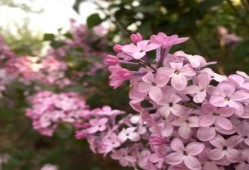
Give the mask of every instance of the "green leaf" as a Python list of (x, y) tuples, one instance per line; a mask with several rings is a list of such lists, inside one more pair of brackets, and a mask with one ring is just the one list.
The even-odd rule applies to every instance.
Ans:
[(235, 46), (234, 57), (236, 62), (245, 62), (245, 60), (249, 58), (249, 39), (247, 39), (237, 44), (236, 48)]
[(102, 20), (99, 15), (100, 14), (96, 13), (91, 15), (87, 18), (87, 24), (89, 29), (90, 27), (90, 29), (94, 27), (95, 26), (99, 25), (102, 21)]
[(55, 36), (54, 34), (46, 33), (48, 34), (44, 34), (43, 39), (45, 41), (50, 41), (54, 40)]

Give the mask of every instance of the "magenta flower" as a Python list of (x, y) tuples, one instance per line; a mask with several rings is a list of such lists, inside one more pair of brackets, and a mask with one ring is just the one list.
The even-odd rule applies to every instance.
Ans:
[(102, 118), (100, 119), (93, 119), (89, 121), (89, 123), (91, 126), (88, 130), (89, 133), (92, 134), (97, 132), (100, 131), (100, 132), (105, 130), (107, 128), (106, 125), (108, 121), (108, 119), (106, 118)]
[(169, 164), (170, 165), (178, 165), (184, 162), (184, 163), (189, 169), (194, 170), (201, 170), (201, 165), (199, 161), (195, 156), (196, 156), (202, 152), (206, 146), (202, 143), (197, 142), (193, 142), (189, 143), (185, 148), (183, 144), (183, 142), (178, 138), (174, 138), (171, 143), (171, 147), (174, 152), (169, 154), (165, 157), (165, 162)]
[(218, 135), (214, 138), (214, 139), (210, 141), (211, 144), (216, 147), (216, 148), (208, 152), (207, 153), (208, 157), (213, 160), (220, 160), (224, 158), (225, 157), (228, 161), (233, 162), (237, 162), (240, 157), (240, 151), (234, 148), (240, 141), (238, 136), (233, 136), (225, 140), (222, 136)]
[(190, 38), (178, 38), (178, 35), (174, 35), (168, 36), (165, 34), (161, 32), (156, 35), (152, 35), (150, 38), (150, 41), (153, 43), (160, 44), (163, 49), (167, 49), (172, 47), (173, 45), (182, 43), (188, 40)]
[(150, 41), (146, 40), (142, 40), (137, 43), (137, 45), (134, 44), (126, 45), (123, 46), (122, 49), (123, 52), (126, 53), (131, 56), (135, 59), (140, 59), (146, 55), (146, 52), (156, 49), (160, 46), (157, 44), (150, 43)]
[(170, 67), (164, 67), (162, 68), (165, 74), (169, 76), (171, 79), (171, 83), (172, 87), (176, 89), (177, 90), (183, 90), (187, 85), (188, 81), (188, 77), (191, 77), (196, 75), (196, 72), (187, 64), (183, 65), (183, 63), (181, 62), (178, 63), (174, 62), (170, 62)]
[(159, 101), (161, 100), (163, 95), (161, 89), (163, 87), (168, 83), (169, 79), (170, 78), (166, 75), (163, 75), (160, 71), (159, 69), (155, 77), (154, 76), (150, 70), (146, 75), (142, 77), (142, 80), (145, 82), (140, 82), (138, 85), (138, 91), (144, 93), (149, 93), (149, 97), (154, 101)]
[(122, 131), (118, 134), (118, 138), (121, 142), (125, 142), (128, 138), (129, 139), (132, 141), (138, 141), (140, 140), (140, 136), (138, 132), (134, 131), (136, 130), (136, 127), (128, 127), (130, 128), (122, 129)]
[(224, 81), (220, 83), (219, 84), (216, 88), (216, 94), (210, 97), (210, 101), (209, 102), (213, 105), (219, 107), (223, 107), (228, 106), (236, 109), (235, 112), (236, 113), (240, 115), (241, 115), (244, 113), (244, 109), (242, 103), (244, 101), (248, 99), (249, 99), (249, 92), (248, 92), (244, 90), (237, 90), (236, 92), (236, 88), (234, 84), (228, 81)]

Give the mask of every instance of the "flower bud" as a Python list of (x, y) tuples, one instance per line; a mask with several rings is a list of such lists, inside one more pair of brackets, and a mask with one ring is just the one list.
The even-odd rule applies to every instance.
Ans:
[(143, 40), (143, 39), (140, 33), (136, 33), (138, 34), (131, 34), (130, 37), (131, 41), (132, 39), (132, 42), (136, 43)]
[(122, 46), (119, 44), (115, 44), (113, 48), (114, 51), (118, 53), (121, 53), (122, 51)]
[(112, 55), (107, 55), (104, 60), (105, 64), (110, 65), (115, 65), (119, 63), (119, 60), (116, 56)]

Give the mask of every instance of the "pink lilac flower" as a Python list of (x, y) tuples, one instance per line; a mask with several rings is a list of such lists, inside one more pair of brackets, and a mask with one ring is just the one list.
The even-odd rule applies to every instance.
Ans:
[(157, 111), (159, 113), (164, 117), (167, 118), (171, 113), (177, 116), (181, 117), (185, 115), (186, 113), (187, 108), (178, 103), (180, 103), (182, 100), (182, 98), (177, 95), (173, 93), (169, 93), (167, 97), (165, 95), (162, 100), (158, 102), (159, 107)]
[(243, 105), (243, 101), (249, 99), (249, 92), (248, 92), (244, 90), (236, 90), (236, 86), (232, 83), (228, 81), (224, 81), (220, 83), (219, 84), (216, 88), (216, 90), (217, 94), (210, 97), (210, 101), (209, 102), (213, 105), (219, 107), (223, 107), (228, 106), (234, 108), (235, 108), (235, 113), (242, 115), (244, 111)]
[(183, 64), (182, 62), (176, 63), (170, 62), (170, 67), (165, 67), (163, 68), (166, 75), (168, 75), (171, 79), (171, 83), (172, 87), (176, 89), (177, 90), (184, 90), (182, 89), (186, 88), (188, 80), (187, 77), (191, 77), (196, 75), (196, 73), (188, 64), (184, 65)]
[(146, 40), (142, 40), (137, 43), (137, 45), (134, 44), (126, 45), (122, 47), (122, 52), (126, 52), (125, 53), (130, 55), (131, 56), (135, 59), (140, 59), (146, 55), (146, 52), (153, 50), (159, 47), (158, 46), (157, 44), (148, 43), (151, 41)]
[(128, 153), (129, 153), (127, 148), (123, 148), (119, 150), (115, 150), (111, 155), (112, 158), (118, 160), (119, 160), (119, 161), (122, 166), (126, 166), (130, 164), (134, 164), (136, 162), (136, 158), (132, 156), (129, 155)]
[(210, 81), (210, 76), (206, 73), (201, 73), (203, 74), (199, 74), (196, 78), (196, 84), (198, 85), (192, 85), (185, 88), (187, 89), (183, 90), (188, 94), (194, 94), (193, 99), (194, 102), (196, 103), (200, 103), (204, 102), (205, 98), (206, 100), (207, 93), (207, 89), (209, 85)]
[(178, 38), (178, 35), (174, 35), (168, 36), (165, 34), (161, 32), (156, 35), (152, 35), (150, 39), (151, 42), (154, 43), (160, 44), (162, 48), (166, 49), (172, 47), (173, 45), (182, 43), (188, 40), (188, 38)]
[(226, 130), (230, 130), (234, 127), (233, 126), (231, 122), (228, 118), (233, 115), (234, 111), (234, 109), (233, 108), (225, 107), (218, 109), (218, 108), (211, 105), (212, 104), (207, 103), (202, 105), (202, 111), (207, 114), (204, 114), (199, 117), (199, 123), (200, 127), (208, 127), (214, 124)]
[(148, 92), (151, 99), (155, 101), (159, 101), (161, 100), (163, 95), (160, 87), (161, 87), (165, 86), (168, 82), (169, 81), (169, 77), (158, 70), (158, 71), (155, 77), (154, 76), (152, 73), (153, 72), (149, 72), (144, 76), (142, 78), (143, 82), (140, 82), (138, 85), (138, 91), (143, 93)]
[(136, 132), (136, 128), (134, 127), (130, 127), (126, 129), (121, 129), (123, 130), (119, 133), (118, 138), (119, 140), (123, 142), (127, 140), (128, 139), (132, 141), (139, 141), (140, 137), (141, 136), (137, 133), (139, 132)]
[(178, 138), (174, 138), (171, 143), (171, 147), (174, 152), (171, 153), (165, 157), (165, 162), (171, 165), (178, 165), (184, 162), (184, 163), (189, 169), (194, 170), (199, 170), (201, 169), (201, 165), (199, 161), (195, 156), (196, 156), (202, 152), (204, 150), (205, 146), (204, 144), (197, 142), (193, 142), (189, 143), (185, 148), (183, 142)]
[(222, 136), (218, 135), (215, 138), (210, 141), (210, 142), (215, 148), (207, 153), (208, 157), (213, 160), (220, 160), (224, 158), (225, 157), (228, 161), (233, 162), (237, 162), (241, 155), (240, 156), (240, 151), (234, 148), (239, 142), (238, 137), (239, 136), (233, 136), (225, 140)]
[(99, 132), (103, 131), (108, 127), (106, 127), (108, 120), (107, 118), (100, 118), (102, 119), (97, 120), (99, 119), (94, 119), (89, 121), (89, 123), (91, 126), (88, 130), (89, 133), (95, 133), (99, 131), (101, 131)]

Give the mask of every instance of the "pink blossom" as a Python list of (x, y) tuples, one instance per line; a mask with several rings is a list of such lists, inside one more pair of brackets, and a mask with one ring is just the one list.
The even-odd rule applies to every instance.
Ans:
[(220, 160), (225, 157), (225, 158), (231, 162), (237, 162), (240, 157), (240, 151), (234, 148), (239, 142), (239, 140), (238, 136), (233, 136), (229, 138), (226, 141), (222, 136), (218, 135), (215, 138), (210, 141), (211, 144), (216, 147), (216, 148), (212, 150), (207, 153), (208, 157), (213, 160)]
[(172, 148), (174, 152), (172, 153), (171, 153), (165, 157), (165, 162), (171, 165), (178, 165), (184, 162), (184, 163), (189, 169), (194, 170), (199, 170), (201, 169), (201, 165), (199, 161), (195, 156), (196, 156), (202, 152), (204, 150), (205, 146), (204, 144), (197, 142), (193, 142), (189, 143), (185, 148), (182, 142), (179, 138), (174, 138), (171, 143), (171, 148)]
[(164, 117), (166, 118), (172, 113), (177, 116), (181, 117), (184, 116), (187, 110), (188, 109), (180, 104), (179, 103), (183, 100), (179, 96), (173, 93), (169, 93), (167, 97), (166, 96), (159, 102), (158, 103), (159, 107), (157, 111), (159, 113)]
[(177, 63), (173, 62), (170, 62), (170, 67), (165, 67), (163, 68), (166, 75), (168, 75), (171, 79), (171, 81), (172, 87), (176, 89), (177, 90), (182, 90), (187, 87), (188, 79), (186, 78), (191, 77), (196, 75), (196, 73), (188, 64), (184, 65), (183, 64), (182, 62)]
[(168, 36), (165, 34), (161, 32), (156, 35), (152, 35), (150, 39), (151, 42), (154, 43), (160, 44), (163, 49), (167, 49), (173, 46), (173, 45), (182, 43), (188, 40), (188, 38), (178, 38), (178, 35), (174, 35)]
[(129, 156), (129, 154), (128, 149), (124, 148), (123, 148), (119, 150), (115, 150), (111, 155), (112, 158), (118, 160), (119, 160), (120, 164), (123, 166), (129, 166), (127, 165), (132, 164), (136, 162), (136, 158), (132, 157), (134, 156)]
[(122, 142), (124, 142), (128, 139), (132, 141), (139, 141), (140, 139), (140, 135), (139, 135), (137, 131), (136, 133), (136, 128), (134, 127), (128, 127), (130, 128), (122, 129), (122, 130), (118, 135), (118, 139)]
[(216, 90), (217, 94), (210, 97), (210, 101), (209, 102), (213, 105), (219, 107), (223, 107), (228, 106), (236, 109), (235, 112), (236, 113), (240, 115), (242, 115), (244, 111), (244, 109), (242, 103), (244, 101), (248, 99), (249, 99), (249, 93), (243, 90), (236, 90), (236, 88), (234, 84), (228, 81), (224, 81), (220, 83), (219, 84), (216, 88)]
[(159, 47), (159, 45), (150, 43), (150, 41), (146, 40), (142, 40), (137, 43), (137, 45), (134, 44), (126, 45), (123, 46), (122, 49), (123, 52), (129, 54), (131, 56), (135, 59), (140, 59), (146, 55), (146, 52), (153, 50)]
[(142, 78), (143, 82), (140, 82), (138, 85), (138, 91), (141, 92), (148, 92), (151, 99), (155, 101), (159, 101), (161, 100), (163, 95), (161, 89), (161, 87), (165, 86), (168, 82), (169, 81), (169, 77), (167, 75), (163, 75), (160, 71), (159, 69), (155, 77), (154, 76), (152, 73), (153, 72), (149, 72), (144, 76)]
[(202, 105), (202, 111), (207, 114), (205, 114), (200, 116), (199, 119), (199, 125), (202, 127), (208, 127), (214, 124), (222, 128), (227, 130), (231, 130), (233, 127), (232, 123), (231, 122), (228, 118), (229, 117), (234, 113), (234, 109), (233, 108), (225, 107), (218, 109), (218, 108), (211, 105), (212, 104), (207, 103)]
[(100, 132), (105, 130), (106, 129), (106, 125), (108, 121), (108, 119), (106, 118), (102, 118), (100, 119), (93, 119), (89, 121), (89, 122), (91, 126), (88, 130), (88, 132), (92, 134), (92, 133), (96, 133), (96, 132), (100, 131)]

